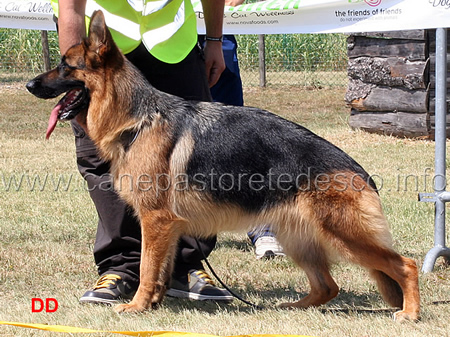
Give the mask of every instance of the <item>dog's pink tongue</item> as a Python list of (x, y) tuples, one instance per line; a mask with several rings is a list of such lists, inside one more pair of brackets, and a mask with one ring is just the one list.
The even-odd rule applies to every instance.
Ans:
[(56, 126), (58, 118), (58, 114), (62, 105), (59, 102), (53, 109), (51, 112), (46, 133), (46, 137), (47, 141), (49, 139), (51, 134), (54, 130)]

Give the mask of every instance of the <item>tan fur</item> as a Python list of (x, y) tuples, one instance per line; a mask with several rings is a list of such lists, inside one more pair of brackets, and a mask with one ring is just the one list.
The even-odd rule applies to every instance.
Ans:
[[(150, 128), (144, 128), (141, 132), (133, 145), (132, 149), (125, 154), (122, 147), (107, 144), (104, 146), (112, 149), (117, 148), (116, 152), (111, 151), (113, 157), (121, 158), (121, 160), (112, 161), (111, 166), (112, 173), (115, 180), (124, 179), (124, 177), (129, 177), (130, 181), (119, 191), (119, 195), (131, 205), (139, 213), (141, 208), (158, 208), (167, 203), (167, 192), (165, 187), (170, 183), (165, 177), (169, 172), (169, 164), (167, 161), (169, 154), (170, 142), (167, 138), (167, 126), (156, 117)], [(153, 188), (157, 182), (165, 188), (157, 191)]]

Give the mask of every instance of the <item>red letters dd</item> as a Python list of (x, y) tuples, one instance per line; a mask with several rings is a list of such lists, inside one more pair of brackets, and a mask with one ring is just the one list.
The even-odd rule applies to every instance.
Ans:
[[(58, 308), (58, 302), (56, 299), (52, 298), (46, 298), (44, 303), (44, 300), (40, 298), (32, 298), (31, 309), (33, 313), (40, 312), (42, 312), (45, 308), (45, 312), (50, 313), (56, 312)], [(50, 303), (54, 303), (52, 307), (51, 308)]]

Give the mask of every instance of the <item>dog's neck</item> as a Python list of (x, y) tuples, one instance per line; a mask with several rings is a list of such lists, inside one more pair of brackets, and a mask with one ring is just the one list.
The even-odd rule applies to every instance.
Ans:
[(184, 99), (164, 93), (151, 86), (138, 69), (125, 59), (123, 66), (115, 71), (105, 81), (106, 87), (103, 92), (93, 93), (87, 119), (87, 125), (88, 133), (95, 143), (99, 150), (102, 158), (109, 161), (119, 158), (128, 152), (144, 128), (151, 125), (161, 123), (168, 119), (183, 105)]
[(119, 142), (120, 142), (125, 152), (127, 152), (139, 136), (141, 129), (136, 129), (138, 130), (126, 130), (122, 132), (119, 138)]

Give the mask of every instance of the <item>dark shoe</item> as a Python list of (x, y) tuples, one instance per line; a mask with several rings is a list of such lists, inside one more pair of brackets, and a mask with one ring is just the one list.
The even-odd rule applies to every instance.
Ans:
[(109, 305), (114, 304), (122, 300), (126, 300), (130, 299), (135, 295), (136, 289), (130, 286), (130, 284), (123, 280), (120, 276), (113, 274), (107, 274), (100, 277), (94, 286), (92, 290), (87, 291), (79, 300), (82, 303), (86, 303), (105, 304)]
[(195, 300), (209, 300), (230, 302), (233, 300), (233, 296), (225, 289), (216, 287), (209, 275), (203, 270), (192, 270), (188, 275), (187, 282), (182, 282), (173, 278), (170, 289), (168, 289), (166, 294), (171, 297), (183, 298), (187, 298)]

